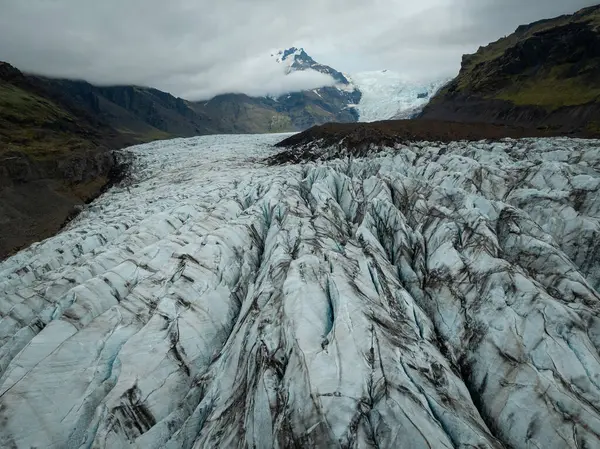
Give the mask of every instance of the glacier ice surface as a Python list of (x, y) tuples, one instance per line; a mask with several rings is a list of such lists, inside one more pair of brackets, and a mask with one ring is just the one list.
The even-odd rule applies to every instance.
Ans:
[(369, 157), (270, 167), (261, 162), (283, 136), (262, 136), (212, 136), (156, 142), (128, 149), (135, 162), (132, 183), (113, 188), (93, 203), (61, 233), (0, 263), (0, 447), (13, 448), (285, 448), (289, 447), (358, 448), (600, 448), (600, 142), (560, 139), (440, 144), (424, 143), (385, 148)]
[(402, 119), (408, 119), (420, 112), (438, 90), (449, 81), (445, 79), (422, 81), (411, 79), (396, 72), (386, 70), (382, 71), (372, 71), (356, 73), (350, 76), (352, 83), (361, 91), (362, 95), (360, 102), (356, 107), (359, 113), (359, 122), (371, 122), (395, 118)]

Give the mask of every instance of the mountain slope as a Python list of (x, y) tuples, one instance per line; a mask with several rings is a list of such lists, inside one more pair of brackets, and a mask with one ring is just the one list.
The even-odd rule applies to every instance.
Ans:
[(291, 48), (277, 52), (276, 56), (276, 60), (278, 63), (285, 64), (287, 68), (287, 73), (294, 71), (299, 71), (312, 70), (331, 76), (335, 82), (339, 85), (349, 86), (351, 84), (347, 77), (342, 73), (328, 66), (316, 62), (313, 58), (309, 56), (303, 48), (290, 47)]
[(591, 133), (600, 131), (600, 5), (584, 9), (576, 13), (519, 27), (514, 34), (479, 49), (476, 54), (463, 57), (462, 66), (459, 76), (439, 93), (423, 112), (423, 118), (485, 121), (553, 128), (564, 132)]
[(213, 127), (210, 118), (193, 110), (187, 101), (156, 89), (134, 86), (114, 86), (100, 87), (81, 81), (53, 79), (42, 79), (49, 90), (53, 90), (66, 99), (75, 103), (81, 108), (103, 120), (111, 126), (119, 133), (133, 142), (139, 143), (172, 137), (188, 137), (221, 131)]
[(357, 122), (358, 114), (353, 107), (360, 99), (360, 93), (343, 74), (328, 66), (317, 63), (302, 49), (292, 48), (273, 54), (274, 63), (281, 64), (286, 74), (298, 71), (314, 70), (332, 77), (337, 85), (297, 92), (293, 92), (276, 97), (267, 96), (254, 98), (244, 94), (229, 94), (219, 95), (207, 101), (187, 103), (191, 109), (210, 118), (214, 127), (223, 133), (260, 133), (298, 131), (329, 122)]
[(277, 104), (273, 99), (266, 97), (253, 97), (243, 94), (223, 94), (203, 102), (193, 102), (189, 105), (194, 111), (211, 117), (212, 122), (217, 129), (224, 133), (263, 133), (289, 131), (294, 129), (290, 117), (284, 112), (280, 112), (276, 109)]
[(295, 131), (304, 130), (313, 126), (329, 122), (356, 122), (358, 118), (357, 112), (351, 107), (347, 96), (334, 87), (325, 87), (316, 90), (289, 93), (277, 98), (267, 97), (252, 97), (242, 94), (232, 94), (220, 95), (205, 102), (198, 102), (190, 103), (190, 107), (195, 111), (207, 115), (218, 130), (223, 133), (261, 133)]
[(320, 162), (266, 166), (260, 158), (273, 155), (273, 145), (281, 136), (210, 136), (157, 142), (132, 149), (134, 177), (130, 186), (111, 189), (60, 234), (0, 264), (0, 446), (4, 448), (188, 449), (201, 448), (404, 448), (553, 449), (600, 448), (600, 142), (565, 139), (490, 142), (410, 143), (392, 148), (373, 148), (369, 157), (357, 158), (351, 150), (341, 159)]
[(110, 150), (129, 143), (105, 122), (77, 107), (75, 103), (67, 101), (46, 86), (40, 79), (26, 76), (13, 67), (5, 63), (0, 63), (0, 259), (16, 249), (51, 235), (57, 231), (78, 206), (98, 195), (109, 181), (115, 162)]

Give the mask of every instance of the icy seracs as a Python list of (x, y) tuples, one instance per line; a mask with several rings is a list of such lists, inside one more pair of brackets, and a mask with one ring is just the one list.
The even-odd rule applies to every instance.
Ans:
[(408, 78), (399, 73), (387, 70), (358, 73), (351, 75), (351, 81), (362, 94), (360, 101), (356, 107), (359, 113), (359, 122), (371, 122), (396, 118), (401, 119), (409, 119), (419, 113), (441, 87), (449, 81), (448, 79), (439, 79), (428, 81), (420, 81)]
[(281, 136), (216, 136), (154, 143), (132, 148), (135, 178), (131, 185), (114, 188), (96, 201), (63, 232), (0, 263), (0, 446), (8, 448), (281, 448), (294, 447), (387, 448), (600, 448), (600, 174), (600, 142), (563, 139), (397, 146), (358, 160), (350, 157), (316, 163), (270, 167), (261, 162)]

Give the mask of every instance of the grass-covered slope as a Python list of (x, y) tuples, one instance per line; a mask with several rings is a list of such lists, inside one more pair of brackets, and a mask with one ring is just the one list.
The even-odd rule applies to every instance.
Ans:
[(83, 146), (90, 146), (95, 137), (100, 139), (100, 135), (91, 122), (76, 116), (66, 108), (55, 101), (13, 68), (0, 66), (0, 70), (4, 69), (4, 77), (0, 71), (0, 154), (9, 151), (22, 151), (36, 158), (47, 158), (77, 149)]
[(464, 55), (461, 70), (457, 78), (440, 91), (423, 113), (423, 118), (448, 119), (471, 121), (488, 121), (558, 129), (564, 131), (584, 134), (596, 131), (600, 124), (600, 5), (581, 10), (576, 13), (521, 26), (512, 34), (478, 50), (474, 55)]

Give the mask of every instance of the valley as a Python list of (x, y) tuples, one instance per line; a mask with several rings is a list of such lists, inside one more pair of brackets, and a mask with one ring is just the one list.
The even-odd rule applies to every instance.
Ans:
[[(106, 2), (93, 6), (62, 0), (41, 5), (6, 4), (7, 21), (0, 15), (0, 36), (17, 37), (19, 53), (0, 39), (0, 49), (50, 73), (89, 73), (104, 84), (28, 73), (0, 61), (0, 448), (21, 449), (385, 448), (600, 449), (600, 121), (598, 72), (600, 5), (531, 23), (463, 58), (460, 71), (454, 79), (442, 76), (446, 55), (500, 24), (532, 11), (533, 3), (523, 2), (515, 12), (509, 4), (454, 2), (426, 9), (377, 3), (365, 8), (303, 5), (233, 4), (144, 4), (144, 9)], [(383, 58), (402, 70), (372, 70)], [(535, 7), (560, 14), (564, 6), (547, 4)], [(297, 45), (265, 52), (265, 48), (282, 41)], [(412, 58), (424, 65), (409, 78)], [(30, 43), (39, 27), (46, 42)], [(299, 43), (315, 45), (314, 59)], [(104, 18), (98, 32), (95, 15)], [(65, 30), (53, 28), (52, 16)]]

